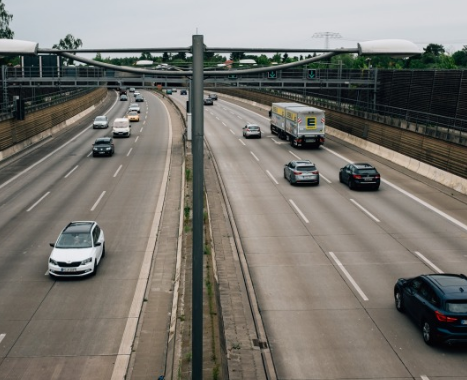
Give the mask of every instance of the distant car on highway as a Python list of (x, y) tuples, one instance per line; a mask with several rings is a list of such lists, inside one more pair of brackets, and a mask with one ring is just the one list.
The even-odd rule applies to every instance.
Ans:
[(262, 133), (260, 127), (256, 124), (247, 123), (242, 129), (243, 137), (247, 138), (254, 137), (260, 138), (262, 137)]
[(93, 129), (108, 128), (109, 124), (109, 122), (107, 116), (103, 115), (104, 116), (97, 116), (94, 120), (93, 125)]
[(136, 103), (131, 103), (128, 111), (135, 111), (139, 113), (140, 113), (140, 106)]
[(308, 160), (295, 160), (290, 162), (284, 166), (284, 178), (288, 180), (291, 185), (294, 185), (300, 183), (309, 183), (319, 185), (320, 178), (318, 169), (316, 168), (315, 164)]
[(120, 101), (128, 101), (128, 96), (124, 94), (120, 95)]
[(172, 95), (172, 89), (166, 89), (166, 91), (165, 91), (167, 95)]
[(137, 96), (136, 95), (135, 102), (144, 102), (144, 97), (141, 95)]
[(350, 189), (365, 188), (370, 188), (376, 190), (378, 190), (380, 186), (380, 174), (375, 167), (370, 164), (366, 163), (351, 163), (340, 169), (339, 174), (339, 181), (342, 183), (347, 184)]
[(114, 148), (113, 139), (110, 137), (102, 137), (97, 139), (96, 139), (93, 145), (92, 152), (94, 157), (101, 156), (112, 156), (114, 153)]
[(400, 312), (404, 312), (410, 316), (420, 328), (424, 342), (429, 345), (446, 342), (451, 343), (460, 342), (467, 343), (467, 277), (462, 274), (441, 274), (435, 273), (409, 278), (401, 278), (395, 283), (394, 291), (395, 307)]
[(210, 99), (211, 98), (213, 100), (217, 100), (218, 98), (217, 94), (213, 93), (212, 93), (208, 95)]
[(61, 232), (56, 242), (49, 245), (54, 248), (49, 256), (48, 265), (48, 270), (50, 277), (80, 277), (90, 275), (95, 275), (102, 258), (105, 256), (105, 241), (104, 232), (95, 221), (75, 221), (68, 224)]
[(112, 133), (114, 137), (130, 137), (131, 133), (131, 128), (130, 121), (126, 118), (116, 118), (113, 123), (113, 126)]
[(183, 89), (180, 91), (180, 95), (187, 95), (187, 90)]
[(132, 94), (136, 97), (137, 97), (141, 95), (142, 94), (138, 91), (136, 91)]
[(210, 98), (205, 98), (204, 101), (204, 105), (212, 105), (214, 104), (212, 99)]
[(139, 122), (140, 118), (140, 117), (137, 111), (129, 111), (126, 116), (130, 122)]

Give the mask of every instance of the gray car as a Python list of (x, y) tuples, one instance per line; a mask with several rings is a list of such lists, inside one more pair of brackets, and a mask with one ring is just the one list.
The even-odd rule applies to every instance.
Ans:
[(320, 180), (319, 172), (314, 163), (308, 160), (296, 160), (290, 162), (284, 166), (284, 178), (288, 180), (290, 183), (292, 185), (300, 183), (309, 183), (319, 185), (319, 178)]
[(260, 138), (262, 137), (262, 133), (260, 128), (258, 125), (248, 123), (250, 124), (246, 124), (242, 129), (243, 137), (247, 138), (254, 137)]
[(97, 116), (94, 121), (93, 124), (93, 129), (97, 129), (104, 128), (104, 129), (109, 127), (109, 122), (107, 116), (103, 115), (104, 116)]

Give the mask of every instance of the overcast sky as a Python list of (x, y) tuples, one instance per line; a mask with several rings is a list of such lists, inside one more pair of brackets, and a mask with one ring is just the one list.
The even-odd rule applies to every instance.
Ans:
[[(329, 48), (357, 48), (357, 42), (379, 39), (404, 39), (412, 41), (422, 48), (431, 43), (442, 44), (450, 54), (467, 45), (467, 0), (393, 0), (389, 1), (373, 0), (332, 0), (328, 1), (304, 0), (273, 0), (265, 1), (243, 0), (229, 1), (213, 0), (20, 0), (3, 0), (6, 11), (14, 16), (10, 26), (16, 39), (38, 42), (40, 48), (50, 48), (69, 33), (83, 41), (83, 49), (188, 47), (192, 45), (192, 36), (196, 34), (203, 35), (205, 45), (209, 47), (272, 48), (324, 48), (327, 40)], [(324, 37), (327, 33), (337, 34), (340, 38)], [(104, 53), (104, 57), (114, 55)]]

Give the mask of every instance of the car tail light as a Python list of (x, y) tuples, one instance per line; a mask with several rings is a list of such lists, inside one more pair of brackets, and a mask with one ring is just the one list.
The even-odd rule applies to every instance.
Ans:
[(297, 171), (293, 170), (293, 173), (296, 175), (300, 175), (303, 173), (301, 171)]
[(438, 321), (442, 322), (446, 322), (450, 323), (454, 322), (458, 320), (457, 318), (447, 316), (438, 311), (435, 311), (435, 315)]
[(375, 175), (374, 178), (376, 179), (380, 179), (380, 175)]
[(319, 171), (318, 170), (314, 171), (313, 170), (312, 174), (317, 174), (315, 175), (319, 174)]
[(355, 179), (362, 179), (362, 176), (360, 175), (354, 174), (351, 176)]

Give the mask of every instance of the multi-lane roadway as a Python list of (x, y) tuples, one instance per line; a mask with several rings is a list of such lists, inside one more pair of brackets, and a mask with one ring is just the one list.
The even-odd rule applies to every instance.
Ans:
[[(297, 150), (270, 133), (268, 119), (237, 105), (220, 100), (205, 109), (205, 134), (220, 170), (247, 260), (278, 378), (285, 379), (414, 379), (467, 378), (466, 347), (428, 347), (423, 341), (420, 329), (404, 315), (395, 310), (392, 287), (398, 278), (436, 272), (467, 273), (467, 198), (439, 185), (418, 177), (388, 162), (330, 138), (319, 150)], [(376, 166), (382, 176), (380, 191), (353, 191), (339, 182), (339, 169), (350, 162), (368, 162)], [(283, 165), (293, 159), (309, 159), (318, 167), (321, 177), (320, 186), (291, 186), (283, 177)], [(241, 128), (248, 122), (259, 124), (264, 132), (261, 139), (243, 139)]]
[[(154, 249), (155, 210), (166, 189), (161, 187), (167, 176), (169, 143), (171, 134), (169, 117), (165, 106), (152, 93), (144, 92), (147, 101), (141, 104), (141, 120), (132, 124), (131, 138), (114, 138), (115, 154), (111, 157), (92, 157), (92, 144), (97, 137), (111, 136), (111, 128), (94, 130), (90, 119), (75, 126), (65, 133), (57, 135), (26, 154), (3, 165), (0, 171), (0, 379), (98, 379), (123, 378), (131, 351), (148, 271)], [(49, 243), (54, 242), (67, 223), (76, 220), (96, 220), (105, 232), (106, 242), (106, 256), (101, 262), (97, 275), (91, 278), (53, 281), (48, 275), (47, 264), (51, 249)], [(115, 101), (102, 111), (112, 120), (126, 114), (130, 102), (120, 102), (114, 94)]]
[[(436, 272), (467, 273), (467, 198), (428, 180), (424, 180), (390, 163), (331, 138), (318, 150), (296, 150), (269, 132), (269, 122), (264, 116), (222, 98), (204, 109), (205, 136), (219, 168), (243, 247), (278, 379), (466, 379), (465, 347), (428, 347), (423, 341), (420, 330), (394, 307), (393, 286), (398, 278)], [(109, 134), (110, 130), (93, 130), (88, 122), (48, 141), (21, 158), (2, 166), (0, 175), (0, 379), (70, 378), (110, 379), (119, 366), (124, 367), (132, 344), (124, 338), (134, 333), (138, 312), (131, 306), (139, 303), (142, 267), (153, 247), (147, 247), (153, 235), (155, 214), (167, 173), (167, 154), (171, 134), (169, 117), (163, 104), (148, 92), (141, 107), (141, 122), (134, 123), (131, 138), (115, 139), (115, 156), (94, 158), (90, 154), (94, 138)], [(75, 281), (53, 281), (47, 275), (47, 260), (51, 243), (70, 220), (97, 220), (105, 231), (107, 252), (96, 277)], [(338, 181), (338, 172), (347, 162), (365, 161), (374, 164), (382, 175), (380, 191), (353, 191)], [(318, 167), (321, 177), (320, 186), (291, 186), (283, 177), (283, 165), (293, 159), (310, 159)], [(264, 132), (261, 139), (242, 138), (242, 127), (248, 122), (259, 124)], [(107, 111), (110, 120), (125, 113), (128, 103), (116, 101)], [(183, 106), (187, 98), (176, 93), (172, 97)]]

